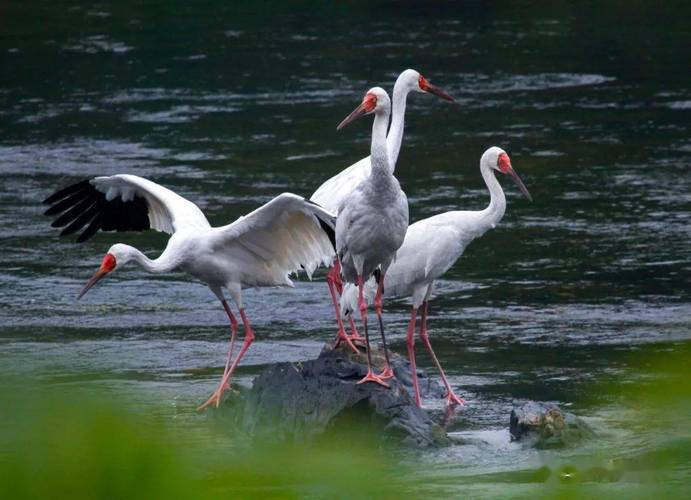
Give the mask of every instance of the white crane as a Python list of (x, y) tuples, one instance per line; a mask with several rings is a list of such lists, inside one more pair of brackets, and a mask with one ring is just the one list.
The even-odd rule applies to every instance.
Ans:
[[(412, 69), (407, 69), (398, 76), (393, 89), (392, 100), (391, 125), (386, 140), (386, 146), (389, 157), (389, 168), (393, 174), (401, 146), (404, 130), (404, 120), (408, 94), (412, 92), (429, 93), (453, 102), (454, 98), (444, 91), (428, 82), (420, 73)], [(332, 213), (338, 213), (343, 202), (360, 183), (369, 177), (371, 169), (371, 163), (369, 155), (324, 182), (312, 195), (310, 199)], [(337, 260), (327, 275), (327, 282), (335, 310), (338, 327), (337, 342), (344, 341), (352, 348), (357, 351), (350, 340), (360, 340), (350, 318), (352, 330), (354, 334), (350, 339), (345, 333), (338, 307), (338, 296), (342, 290), (339, 265)]]
[[(455, 395), (433, 350), (427, 333), (427, 321), (428, 301), (436, 279), (442, 276), (457, 260), (472, 241), (497, 225), (503, 217), (506, 207), (505, 195), (495, 176), (495, 170), (511, 176), (525, 196), (532, 201), (530, 194), (518, 175), (512, 167), (510, 159), (506, 152), (497, 147), (491, 147), (481, 156), (480, 171), (490, 193), (490, 204), (482, 211), (450, 211), (421, 220), (409, 226), (404, 242), (398, 251), (396, 260), (388, 270), (386, 284), (387, 297), (412, 297), (412, 306), (406, 341), (411, 367), (416, 404), (420, 406), (421, 402), (416, 373), (414, 346), (414, 334), (418, 310), (422, 305), (422, 314), (419, 335), (441, 375), (447, 392), (447, 404), (464, 404), (463, 399)], [(354, 286), (347, 284), (343, 291), (340, 303), (342, 314), (347, 317), (359, 306), (358, 292)], [(365, 294), (369, 299), (375, 294), (376, 281), (372, 278), (365, 284)]]
[[(174, 192), (151, 181), (134, 175), (114, 175), (85, 180), (56, 192), (44, 201), (51, 205), (44, 214), (51, 216), (59, 215), (51, 225), (64, 228), (60, 235), (72, 234), (85, 228), (76, 241), (85, 241), (99, 231), (156, 230), (172, 234), (166, 247), (158, 258), (151, 260), (134, 247), (118, 243), (110, 247), (99, 268), (79, 294), (79, 299), (102, 278), (133, 260), (150, 273), (163, 273), (175, 270), (182, 270), (205, 283), (221, 302), (230, 322), (231, 338), (223, 376), (217, 389), (199, 410), (211, 404), (218, 405), (234, 371), (255, 337), (242, 303), (241, 290), (248, 287), (293, 286), (288, 273), (303, 269), (310, 275), (318, 265), (331, 264), (334, 252), (334, 217), (316, 204), (291, 193), (283, 193), (247, 215), (226, 226), (212, 227), (197, 206)], [(236, 358), (231, 362), (238, 324), (223, 294), (223, 288), (227, 289), (239, 310), (245, 333), (244, 341)]]
[[(336, 248), (343, 276), (347, 282), (357, 283), (359, 294), (359, 305), (367, 347), (368, 374), (358, 383), (372, 381), (388, 387), (384, 379), (394, 376), (389, 361), (381, 315), (382, 309), (382, 294), (387, 270), (395, 258), (396, 252), (403, 242), (408, 224), (408, 204), (407, 199), (391, 169), (386, 144), (386, 135), (391, 103), (387, 93), (379, 87), (374, 87), (367, 92), (361, 104), (338, 125), (339, 130), (357, 118), (366, 114), (374, 113), (371, 147), (371, 172), (345, 199), (339, 211), (336, 226)], [(367, 306), (363, 295), (364, 279), (376, 271), (380, 272), (379, 284), (374, 301), (375, 310), (379, 321), (386, 360), (386, 365), (382, 374), (376, 375), (372, 371), (370, 347), (367, 324)]]

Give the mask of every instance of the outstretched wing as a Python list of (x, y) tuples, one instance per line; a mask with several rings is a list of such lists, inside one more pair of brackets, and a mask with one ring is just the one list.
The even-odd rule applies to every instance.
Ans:
[(49, 216), (58, 216), (52, 223), (52, 227), (64, 227), (60, 234), (65, 235), (76, 233), (86, 226), (77, 239), (77, 243), (86, 241), (99, 230), (108, 231), (139, 231), (152, 229), (170, 234), (185, 227), (210, 227), (204, 215), (196, 205), (168, 189), (146, 179), (133, 175), (121, 174), (107, 177), (97, 177), (74, 184), (56, 192), (43, 201), (51, 206), (44, 213)]
[(303, 269), (310, 276), (319, 265), (330, 265), (335, 254), (335, 217), (318, 205), (294, 194), (283, 193), (259, 208), (229, 225), (217, 228), (212, 237), (212, 245), (215, 250), (232, 256), (234, 261), (243, 263), (247, 271), (255, 270), (265, 276), (271, 276), (278, 282), (289, 284), (288, 274)]

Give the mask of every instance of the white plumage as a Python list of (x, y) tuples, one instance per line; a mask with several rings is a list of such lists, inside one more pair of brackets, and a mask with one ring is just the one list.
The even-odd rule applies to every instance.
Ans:
[(317, 266), (330, 264), (333, 259), (334, 216), (317, 205), (291, 193), (283, 193), (264, 205), (226, 226), (212, 227), (196, 205), (168, 189), (146, 179), (131, 175), (114, 175), (79, 183), (57, 192), (45, 201), (53, 206), (46, 211), (47, 216), (62, 213), (52, 225), (60, 227), (67, 225), (62, 234), (70, 234), (87, 226), (80, 238), (81, 242), (99, 230), (140, 230), (149, 228), (171, 233), (167, 246), (158, 258), (151, 260), (134, 247), (117, 243), (109, 249), (100, 268), (80, 293), (80, 297), (105, 275), (133, 260), (149, 272), (161, 273), (179, 269), (206, 283), (222, 303), (229, 317), (233, 335), (227, 360), (231, 358), (237, 323), (224, 297), (222, 289), (227, 289), (239, 308), (246, 334), (243, 347), (231, 367), (227, 361), (224, 376), (218, 389), (206, 404), (218, 403), (232, 373), (254, 338), (253, 333), (244, 311), (241, 295), (241, 288), (264, 286), (293, 286), (289, 273), (305, 270), (310, 276)]
[[(423, 305), (423, 322), (421, 326), (421, 336), (434, 360), (438, 363), (427, 338), (426, 327), (427, 302), (432, 292), (435, 280), (443, 275), (456, 261), (472, 241), (497, 225), (503, 217), (506, 207), (505, 195), (493, 172), (497, 171), (510, 175), (530, 200), (530, 195), (511, 165), (508, 155), (499, 147), (491, 147), (483, 154), (480, 164), (481, 173), (490, 193), (490, 204), (482, 211), (450, 211), (421, 220), (409, 226), (403, 243), (397, 253), (396, 261), (391, 265), (386, 276), (385, 292), (388, 297), (412, 297), (412, 317), (408, 332), (408, 347), (412, 365), (414, 366), (413, 335), (417, 310)], [(342, 293), (340, 303), (342, 313), (345, 318), (358, 308), (358, 290), (353, 284), (347, 284)], [(365, 285), (364, 294), (369, 301), (375, 295), (376, 285), (374, 278), (370, 278)], [(439, 364), (438, 366), (447, 389), (447, 397), (450, 404), (463, 401), (454, 395)], [(416, 377), (413, 378), (418, 406), (420, 401)]]

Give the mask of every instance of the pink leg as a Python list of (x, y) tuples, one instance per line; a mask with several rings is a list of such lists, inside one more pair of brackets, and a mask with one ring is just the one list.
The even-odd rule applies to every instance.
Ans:
[(414, 337), (417, 312), (417, 308), (412, 307), (411, 313), (411, 317), (407, 332), (406, 341), (410, 364), (411, 370), (411, 377), (413, 385), (415, 402), (418, 407), (421, 407), (421, 400), (418, 382), (416, 367), (414, 347)]
[(225, 365), (223, 378), (227, 374), (232, 356), (235, 342), (237, 335), (238, 324), (236, 319), (231, 310), (225, 298), (222, 303), (230, 322), (231, 326), (231, 337), (229, 349)]
[(358, 303), (363, 327), (365, 331), (365, 335), (367, 355), (368, 371), (365, 377), (356, 384), (362, 384), (368, 382), (374, 382), (388, 388), (389, 386), (382, 378), (374, 374), (372, 370), (370, 347), (367, 322), (367, 306), (363, 296), (364, 284), (364, 280), (362, 276), (358, 276), (357, 280), (358, 290)]
[(327, 276), (327, 283), (335, 311), (338, 330), (334, 346), (334, 349), (338, 347), (341, 342), (345, 342), (355, 353), (359, 354), (358, 350), (351, 341), (346, 332), (341, 318), (340, 309), (337, 296), (336, 295), (336, 291), (338, 287), (337, 282), (335, 282), (332, 275), (332, 271), (340, 265), (337, 263), (331, 270)]
[(197, 408), (198, 410), (202, 410), (213, 403), (217, 408), (220, 404), (221, 398), (224, 391), (228, 386), (233, 373), (244, 355), (254, 340), (255, 336), (243, 308), (241, 308), (240, 313), (243, 323), (245, 334), (243, 344), (236, 358), (230, 367), (229, 371), (225, 373), (218, 388), (206, 402)]
[(386, 362), (385, 367), (381, 374), (379, 376), (384, 379), (393, 378), (395, 374), (391, 368), (386, 340), (384, 332), (382, 313), (383, 304), (382, 300), (384, 284), (384, 275), (382, 274), (380, 278), (374, 301), (375, 311), (377, 315), (382, 339)]
[(447, 392), (446, 396), (447, 404), (452, 405), (460, 404), (461, 405), (465, 405), (465, 400), (455, 395), (450, 386), (439, 361), (438, 360), (433, 350), (428, 336), (427, 327), (427, 321), (428, 303), (426, 300), (423, 305), (423, 309), (421, 321), (420, 336), (427, 349), (440, 373)]
[(352, 314), (348, 316), (349, 323), (351, 331), (350, 339), (354, 342), (359, 342), (363, 344), (364, 344), (365, 340), (358, 332), (356, 328), (355, 322), (353, 318)]
[(343, 283), (340, 276), (341, 268), (340, 262), (337, 258), (334, 264), (329, 271), (327, 275), (327, 281), (331, 281), (334, 284), (336, 292), (341, 296), (343, 289)]
[[(221, 302), (228, 317), (230, 322), (231, 330), (231, 336), (229, 348), (225, 364), (224, 371), (223, 375), (221, 380), (225, 380), (224, 379), (229, 370), (230, 362), (234, 350), (234, 346), (237, 335), (237, 331), (238, 327), (237, 321), (230, 308), (226, 300), (224, 298)], [(230, 388), (228, 385), (223, 387), (219, 384), (217, 391), (222, 391)]]

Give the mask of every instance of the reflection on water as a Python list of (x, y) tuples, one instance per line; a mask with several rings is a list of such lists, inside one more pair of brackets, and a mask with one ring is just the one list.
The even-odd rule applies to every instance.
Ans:
[[(689, 304), (691, 212), (690, 74), (681, 70), (676, 54), (689, 45), (679, 13), (657, 12), (642, 25), (629, 18), (644, 8), (569, 11), (559, 4), (528, 16), (510, 6), (425, 9), (375, 20), (357, 10), (294, 12), (278, 6), (275, 18), (259, 18), (226, 5), (213, 9), (185, 4), (184, 16), (129, 3), (64, 10), (40, 4), (50, 14), (39, 28), (28, 5), (10, 10), (17, 19), (0, 42), (0, 64), (13, 70), (0, 89), (0, 236), (2, 240), (0, 304), (0, 364), (3, 374), (32, 375), (52, 383), (111, 388), (137, 398), (143, 407), (190, 427), (206, 422), (192, 410), (212, 388), (220, 372), (228, 333), (223, 312), (207, 289), (180, 276), (150, 276), (132, 266), (101, 284), (82, 302), (73, 299), (110, 244), (123, 240), (155, 256), (166, 240), (159, 234), (101, 235), (82, 247), (60, 239), (41, 215), (40, 201), (55, 188), (82, 177), (128, 172), (152, 178), (200, 204), (214, 224), (226, 223), (285, 190), (308, 195), (324, 180), (368, 153), (369, 127), (364, 124), (344, 134), (334, 128), (367, 88), (377, 84), (390, 88), (398, 72), (411, 65), (458, 98), (457, 106), (416, 94), (409, 98), (406, 134), (397, 173), (411, 201), (411, 221), (450, 209), (481, 209), (489, 200), (477, 168), (481, 151), (493, 144), (505, 147), (535, 198), (531, 205), (507, 182), (508, 212), (500, 226), (475, 243), (438, 285), (431, 312), (432, 339), (451, 380), (469, 402), (450, 429), (462, 443), (428, 458), (444, 476), (539, 467), (546, 456), (507, 442), (508, 414), (513, 404), (529, 399), (557, 402), (588, 418), (606, 439), (583, 446), (604, 449), (614, 440), (631, 453), (645, 446), (624, 428), (619, 401), (599, 400), (588, 388), (600, 380), (630, 380), (635, 376), (627, 356), (640, 349), (671, 350), (689, 338), (691, 311)], [(320, 277), (317, 283), (300, 282), (295, 290), (251, 290), (244, 296), (258, 336), (239, 373), (245, 384), (268, 362), (309, 359), (335, 334), (325, 285)], [(391, 303), (387, 315), (393, 348), (403, 354), (407, 307), (404, 301)], [(587, 452), (581, 448), (553, 453), (556, 458)], [(421, 353), (419, 363), (428, 369), (432, 363)]]

